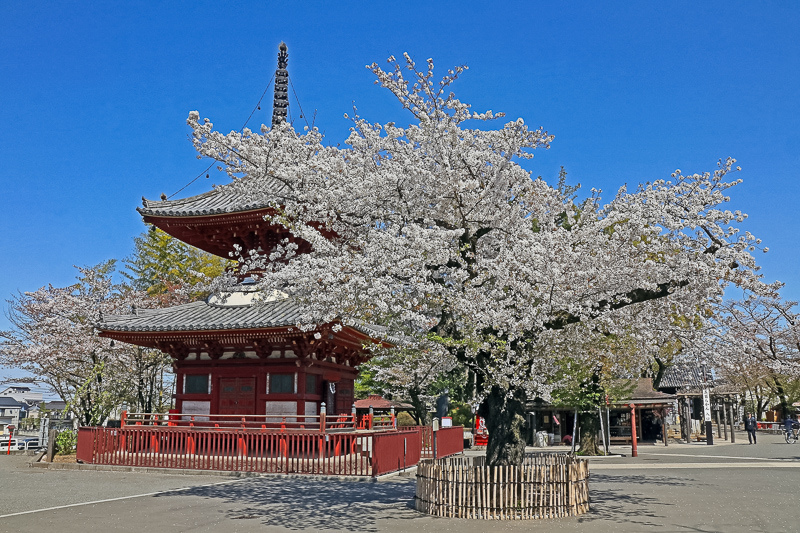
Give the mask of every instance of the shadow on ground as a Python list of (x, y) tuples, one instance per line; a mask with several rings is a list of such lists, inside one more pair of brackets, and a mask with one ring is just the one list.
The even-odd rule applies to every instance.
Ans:
[[(287, 479), (255, 478), (227, 485), (199, 487), (181, 492), (181, 496), (190, 496), (213, 499), (224, 502), (226, 509), (220, 511), (230, 520), (255, 520), (266, 526), (274, 526), (296, 531), (303, 530), (361, 532), (378, 532), (378, 519), (383, 522), (380, 529), (385, 530), (387, 520), (405, 521), (404, 527), (414, 527), (408, 522), (429, 518), (413, 509), (415, 483), (413, 478), (399, 478), (378, 483)], [(656, 475), (621, 475), (593, 474), (591, 480), (591, 511), (573, 520), (602, 528), (609, 524), (627, 523), (643, 529), (661, 527), (675, 511), (675, 503), (648, 495), (657, 487), (679, 490), (689, 484), (697, 487), (697, 480), (688, 480), (683, 477)]]
[(413, 509), (415, 483), (413, 478), (405, 478), (377, 483), (365, 482), (347, 482), (331, 480), (319, 481), (314, 480), (256, 478), (222, 486), (199, 487), (181, 492), (181, 496), (191, 496), (221, 500), (229, 504), (231, 508), (223, 511), (230, 520), (257, 520), (265, 525), (282, 527), (291, 530), (297, 530), (377, 532), (376, 520), (413, 520), (423, 516)]
[[(590, 485), (591, 511), (577, 519), (579, 523), (588, 523), (605, 521), (618, 523), (625, 522), (647, 528), (663, 527), (665, 519), (671, 515), (674, 504), (662, 499), (645, 495), (649, 491), (644, 488), (661, 487), (678, 488), (688, 486), (686, 478), (681, 477), (654, 475), (620, 475), (592, 474)], [(695, 480), (692, 485), (698, 486)]]

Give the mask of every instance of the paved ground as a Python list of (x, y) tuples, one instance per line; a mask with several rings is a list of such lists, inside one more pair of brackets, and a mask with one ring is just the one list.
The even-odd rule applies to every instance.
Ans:
[[(800, 444), (787, 445), (778, 436), (760, 435), (759, 445), (749, 446), (743, 433), (735, 445), (719, 441), (713, 447), (702, 444), (640, 447), (640, 457), (593, 458), (591, 465), (592, 511), (579, 518), (521, 522), (495, 522), (442, 519), (422, 515), (413, 510), (414, 478), (395, 478), (375, 483), (263, 478), (232, 479), (219, 477), (132, 473), (40, 470), (26, 467), (27, 456), (0, 456), (0, 532), (37, 532), (57, 530), (61, 533), (92, 531), (257, 532), (345, 531), (350, 532), (449, 532), (467, 533), (493, 531), (590, 532), (752, 532), (800, 531), (800, 513), (794, 480), (800, 476)], [(629, 447), (616, 450), (628, 454)]]

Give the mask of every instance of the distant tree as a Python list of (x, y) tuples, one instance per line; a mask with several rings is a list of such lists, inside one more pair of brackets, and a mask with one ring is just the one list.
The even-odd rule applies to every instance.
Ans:
[[(459, 386), (459, 378), (453, 379), (452, 372), (459, 366), (455, 358), (447, 357), (447, 352), (441, 354), (436, 344), (429, 344), (425, 347), (418, 346), (408, 349), (400, 347), (379, 352), (359, 370), (359, 386), (365, 389), (370, 388), (370, 392), (389, 395), (393, 398), (408, 402), (415, 408), (411, 413), (417, 424), (426, 425), (429, 421), (429, 408), (436, 396), (446, 390), (450, 391)], [(464, 377), (462, 371), (458, 377)]]
[(206, 296), (205, 291), (192, 291), (192, 287), (203, 281), (207, 281), (221, 275), (230, 261), (205, 252), (178, 240), (154, 226), (134, 238), (134, 253), (123, 261), (125, 267), (122, 273), (130, 282), (134, 289), (144, 291), (149, 295), (158, 299), (165, 305), (174, 305)]
[(132, 412), (152, 413), (157, 412), (165, 412), (171, 405), (170, 391), (174, 376), (172, 372), (172, 360), (170, 356), (159, 350), (132, 346), (120, 343), (130, 365), (130, 372), (126, 377), (128, 382), (126, 400)]
[(783, 300), (778, 297), (767, 297), (752, 295), (741, 300), (729, 300), (719, 307), (719, 312), (709, 334), (712, 343), (710, 350), (717, 354), (716, 361), (722, 372), (733, 382), (743, 384), (755, 399), (765, 396), (764, 391), (769, 391), (777, 398), (782, 416), (786, 416), (790, 411), (790, 405), (795, 388), (794, 384), (800, 377), (800, 316), (795, 309), (796, 303)]
[(112, 282), (115, 261), (110, 260), (91, 267), (78, 268), (79, 275), (75, 284), (61, 288), (50, 285), (31, 292), (21, 293), (9, 300), (8, 318), (14, 328), (0, 332), (0, 364), (21, 368), (48, 385), (67, 402), (83, 424), (94, 425), (101, 423), (127, 394), (131, 368), (129, 364), (134, 348), (112, 348), (110, 340), (99, 337), (99, 332), (95, 327), (103, 315), (129, 311), (132, 305), (141, 305), (147, 295)]

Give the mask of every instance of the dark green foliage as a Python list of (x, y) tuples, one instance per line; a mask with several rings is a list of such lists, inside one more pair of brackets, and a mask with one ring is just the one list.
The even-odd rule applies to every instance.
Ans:
[[(134, 238), (134, 253), (124, 260), (125, 270), (123, 274), (135, 289), (145, 291), (151, 296), (159, 296), (170, 292), (179, 287), (191, 287), (206, 278), (210, 279), (220, 275), (229, 264), (229, 261), (202, 251), (178, 240), (152, 225), (149, 230)], [(201, 292), (192, 295), (193, 299), (204, 296)]]

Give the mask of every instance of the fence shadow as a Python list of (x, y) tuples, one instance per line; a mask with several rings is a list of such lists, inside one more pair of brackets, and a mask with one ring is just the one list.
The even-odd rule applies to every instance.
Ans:
[[(674, 504), (659, 498), (645, 495), (646, 492), (653, 492), (637, 486), (648, 487), (659, 486), (677, 489), (690, 485), (684, 478), (660, 475), (621, 475), (593, 474), (590, 483), (591, 506), (589, 513), (579, 517), (577, 522), (586, 523), (607, 521), (615, 523), (625, 522), (641, 526), (642, 530), (649, 528), (663, 528), (665, 519), (674, 514), (670, 509)], [(697, 486), (696, 480), (692, 485)]]
[(198, 487), (176, 493), (159, 495), (173, 497), (191, 496), (218, 500), (229, 505), (230, 509), (220, 511), (228, 518), (234, 520), (256, 520), (265, 526), (277, 526), (291, 530), (377, 532), (376, 520), (412, 520), (424, 517), (413, 509), (413, 503), (415, 483), (413, 478), (404, 478), (376, 483), (370, 482), (350, 482), (331, 480), (316, 481), (293, 478), (287, 479), (254, 478), (235, 483), (218, 486)]

